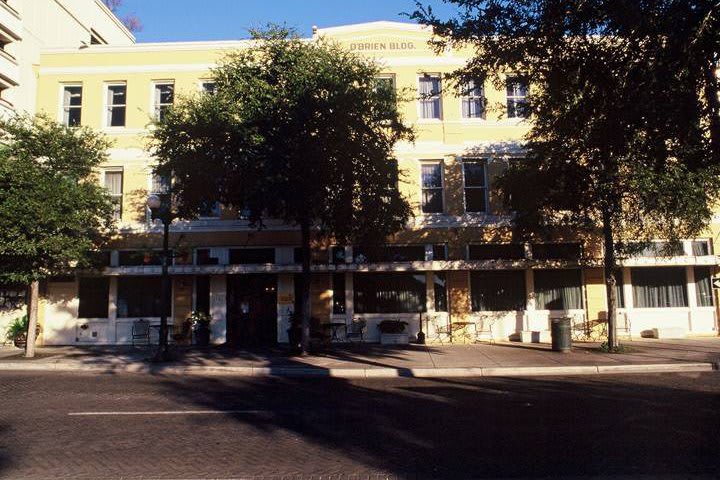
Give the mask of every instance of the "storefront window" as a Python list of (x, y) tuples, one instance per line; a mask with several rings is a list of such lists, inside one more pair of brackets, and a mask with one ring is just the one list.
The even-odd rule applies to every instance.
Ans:
[(560, 310), (583, 309), (582, 293), (581, 270), (560, 269), (562, 270), (538, 270), (534, 271), (534, 281), (537, 300), (537, 308), (543, 310)]
[(471, 298), (473, 311), (521, 311), (526, 309), (526, 287), (524, 271), (472, 271), (471, 276)]
[[(161, 294), (162, 286), (160, 277), (122, 277), (118, 278), (117, 317), (122, 318), (153, 317), (159, 317), (161, 314)], [(167, 301), (169, 306), (171, 301)]]
[(425, 272), (416, 274), (406, 273), (362, 273), (354, 275), (354, 304), (356, 313), (417, 313), (426, 311), (426, 289)]
[(652, 268), (635, 268), (631, 269), (633, 289), (634, 306), (638, 308), (655, 308), (688, 307), (685, 267), (654, 267)]
[(79, 297), (78, 318), (108, 318), (109, 290), (109, 277), (96, 277), (94, 278), (79, 278)]

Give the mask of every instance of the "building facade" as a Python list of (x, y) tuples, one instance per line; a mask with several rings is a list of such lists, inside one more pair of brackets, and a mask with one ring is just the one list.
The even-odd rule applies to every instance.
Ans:
[[(133, 45), (136, 39), (105, 5), (101, 0), (0, 0), (0, 116), (6, 118), (17, 113), (35, 113), (38, 94), (38, 69), (40, 65), (40, 56), (43, 49), (60, 47), (77, 49), (96, 44)], [(0, 289), (0, 332), (4, 332), (8, 323), (22, 314), (24, 296), (23, 287), (11, 287)]]
[[(417, 98), (398, 105), (407, 121), (417, 129), (417, 141), (396, 146), (401, 189), (415, 212), (410, 224), (379, 251), (365, 252), (350, 245), (317, 244), (313, 250), (312, 312), (318, 323), (350, 323), (355, 319), (367, 320), (367, 341), (379, 340), (378, 322), (388, 319), (406, 320), (411, 338), (422, 328), (431, 340), (448, 340), (442, 332), (453, 329), (455, 342), (483, 337), (532, 341), (546, 337), (551, 318), (570, 316), (578, 329), (601, 325), (606, 315), (606, 297), (598, 245), (569, 238), (554, 243), (534, 244), (512, 243), (511, 218), (494, 188), (494, 179), (515, 159), (523, 158), (522, 138), (530, 126), (522, 113), (529, 86), (509, 74), (502, 89), (480, 81), (459, 91), (448, 86), (445, 76), (465, 63), (472, 52), (449, 50), (437, 54), (428, 45), (430, 31), (420, 26), (387, 21), (315, 30), (314, 35), (332, 38), (353, 52), (375, 58), (384, 68), (380, 81)], [(144, 202), (149, 194), (162, 191), (162, 182), (153, 176), (154, 160), (146, 148), (153, 119), (170, 107), (179, 95), (213, 93), (211, 69), (224, 54), (247, 45), (246, 41), (145, 44), (115, 44), (45, 49), (37, 69), (37, 109), (68, 125), (86, 125), (106, 133), (115, 143), (99, 177), (115, 201), (120, 233), (107, 253), (104, 268), (44, 283), (41, 306), (42, 339), (45, 344), (130, 344), (133, 324), (141, 318), (158, 324), (160, 312), (160, 226), (151, 222)], [(193, 309), (212, 314), (212, 342), (263, 345), (287, 341), (288, 316), (296, 310), (300, 241), (298, 228), (269, 220), (262, 232), (252, 228), (236, 211), (215, 206), (198, 219), (177, 221), (172, 225), (170, 243), (173, 248), (171, 320), (177, 333)], [(670, 257), (656, 256), (660, 244), (625, 262), (621, 271), (619, 333), (637, 335), (656, 330), (688, 334), (717, 334), (716, 300), (710, 283), (719, 261), (715, 255), (716, 223), (705, 237), (684, 241), (683, 250)]]

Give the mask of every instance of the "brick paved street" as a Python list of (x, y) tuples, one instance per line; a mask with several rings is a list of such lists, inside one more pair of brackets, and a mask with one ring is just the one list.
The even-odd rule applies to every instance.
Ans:
[[(349, 381), (336, 379), (244, 378), (218, 377), (212, 378), (7, 372), (0, 375), (0, 478), (313, 478), (317, 479), (386, 478), (376, 473), (390, 474), (392, 478), (473, 478), (596, 474), (627, 475), (699, 474), (716, 479), (719, 464), (718, 435), (720, 428), (720, 373), (562, 378), (451, 380), (410, 379)], [(164, 412), (151, 414), (116, 415), (120, 412)]]

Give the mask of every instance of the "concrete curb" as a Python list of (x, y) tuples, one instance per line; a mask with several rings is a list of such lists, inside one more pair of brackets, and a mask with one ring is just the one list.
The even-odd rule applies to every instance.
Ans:
[(42, 371), (104, 373), (129, 373), (175, 375), (225, 375), (245, 377), (325, 377), (353, 379), (392, 378), (442, 378), (465, 377), (524, 377), (547, 376), (624, 374), (696, 372), (707, 372), (719, 370), (719, 366), (714, 363), (667, 363), (645, 364), (571, 366), (531, 367), (478, 367), (444, 368), (339, 368), (301, 367), (244, 367), (222, 366), (188, 366), (156, 365), (145, 363), (94, 364), (84, 364), (76, 362), (29, 362), (0, 362), (0, 371)]

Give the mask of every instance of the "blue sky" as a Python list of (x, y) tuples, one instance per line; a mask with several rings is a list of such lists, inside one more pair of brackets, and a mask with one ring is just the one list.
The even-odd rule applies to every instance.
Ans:
[[(406, 17), (401, 17), (399, 13), (413, 11), (414, 0), (188, 0), (126, 0), (120, 14), (135, 13), (144, 25), (143, 31), (135, 34), (139, 42), (215, 40), (247, 38), (247, 28), (268, 23), (285, 23), (296, 28), (303, 36), (310, 36), (312, 25), (322, 27), (381, 20), (401, 21), (410, 22)], [(439, 12), (450, 12), (452, 8), (443, 4), (441, 0), (424, 0), (436, 7)]]

